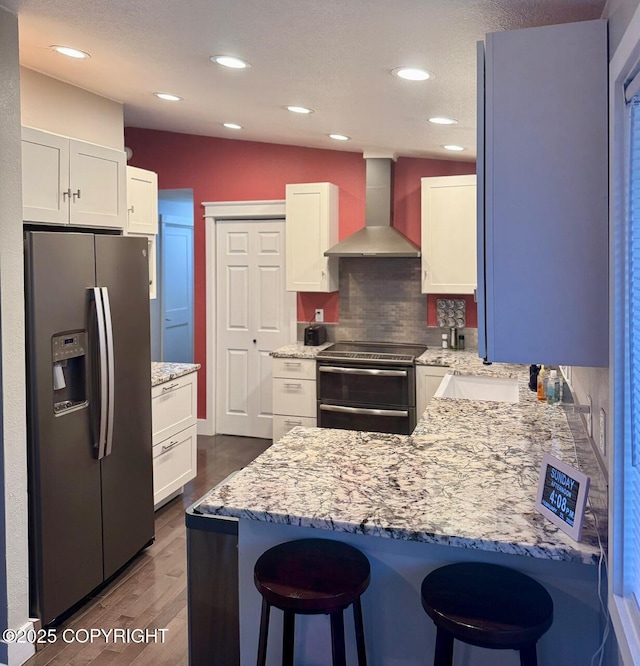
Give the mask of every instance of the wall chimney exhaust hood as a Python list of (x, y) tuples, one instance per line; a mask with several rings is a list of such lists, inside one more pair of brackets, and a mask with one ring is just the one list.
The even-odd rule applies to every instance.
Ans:
[(375, 158), (366, 158), (366, 200), (365, 227), (324, 252), (326, 257), (421, 257), (420, 248), (391, 226), (393, 201), (393, 159)]

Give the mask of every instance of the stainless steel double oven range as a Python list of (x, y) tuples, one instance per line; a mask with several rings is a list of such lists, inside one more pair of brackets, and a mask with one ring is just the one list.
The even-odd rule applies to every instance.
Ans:
[(338, 342), (317, 354), (318, 426), (323, 427), (403, 434), (411, 434), (416, 424), (415, 396), (416, 392), (415, 361), (426, 349), (425, 345), (364, 342)]

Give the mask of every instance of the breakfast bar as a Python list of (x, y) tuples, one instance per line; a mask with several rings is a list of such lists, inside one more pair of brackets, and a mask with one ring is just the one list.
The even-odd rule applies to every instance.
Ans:
[[(190, 651), (222, 664), (255, 664), (261, 601), (253, 583), (253, 565), (262, 552), (280, 542), (301, 538), (329, 538), (343, 541), (363, 551), (372, 563), (371, 585), (362, 599), (369, 664), (394, 666), (430, 663), (435, 637), (433, 625), (421, 608), (419, 588), (422, 577), (442, 564), (465, 561), (489, 562), (508, 566), (532, 576), (546, 587), (555, 602), (554, 624), (539, 642), (539, 664), (587, 664), (598, 647), (603, 627), (598, 598), (598, 568), (606, 527), (606, 514), (595, 501), (588, 511), (581, 540), (578, 544), (533, 508), (543, 453), (548, 453), (578, 467), (584, 443), (572, 432), (564, 407), (539, 403), (527, 386), (528, 374), (523, 366), (459, 364), (447, 357), (452, 372), (514, 378), (518, 383), (519, 402), (433, 398), (411, 436), (316, 428), (295, 428), (248, 466), (221, 483), (187, 512), (191, 604), (200, 619), (207, 600), (224, 593), (226, 612), (210, 610), (207, 631), (195, 621), (190, 626)], [(323, 617), (303, 617), (296, 627), (296, 664), (329, 663), (328, 621)], [(456, 644), (456, 664), (517, 664), (516, 652), (497, 652)], [(274, 640), (268, 656), (278, 664), (280, 648)], [(273, 631), (279, 636), (276, 612)]]

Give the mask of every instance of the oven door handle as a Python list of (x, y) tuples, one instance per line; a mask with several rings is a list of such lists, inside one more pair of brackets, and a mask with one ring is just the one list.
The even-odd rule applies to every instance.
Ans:
[(375, 409), (369, 408), (358, 408), (334, 405), (326, 404), (321, 404), (319, 407), (321, 411), (337, 412), (342, 413), (379, 416), (388, 417), (405, 417), (409, 416), (409, 412), (405, 410)]
[(407, 370), (391, 370), (381, 369), (340, 367), (330, 366), (319, 366), (319, 372), (341, 374), (374, 376), (391, 377), (407, 377), (408, 375)]

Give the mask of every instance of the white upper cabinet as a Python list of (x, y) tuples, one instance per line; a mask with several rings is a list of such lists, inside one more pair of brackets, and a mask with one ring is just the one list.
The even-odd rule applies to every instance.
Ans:
[(476, 255), (476, 175), (471, 175), (421, 178), (422, 205), (421, 210), (422, 225), (422, 292), (436, 294), (472, 294), (476, 288), (477, 280)]
[(478, 125), (478, 319), (479, 351), (488, 361), (586, 366), (608, 365), (608, 89), (607, 22), (596, 20), (493, 33), (486, 36), (486, 54), (480, 43)]
[(324, 252), (338, 242), (338, 187), (330, 183), (308, 183), (286, 185), (286, 289), (290, 291), (311, 292), (332, 292), (338, 289), (338, 259), (325, 257)]
[(126, 161), (124, 152), (31, 128), (22, 127), (23, 217), (24, 221), (82, 226), (116, 228), (120, 229), (124, 227), (126, 209), (126, 182), (125, 173)]
[(127, 232), (149, 235), (156, 235), (158, 231), (158, 194), (157, 173), (132, 166), (126, 166), (127, 178)]

